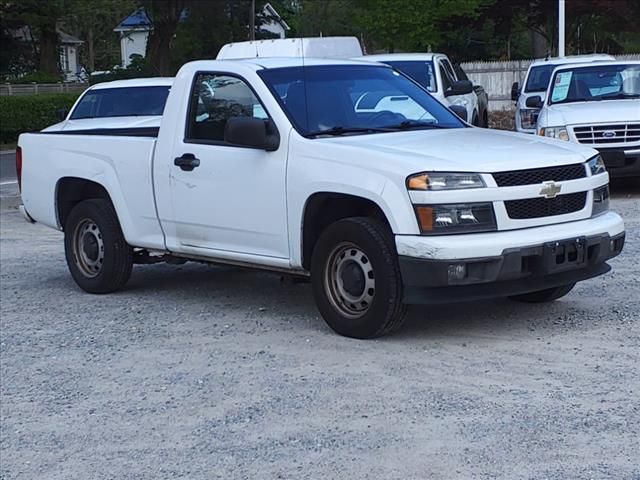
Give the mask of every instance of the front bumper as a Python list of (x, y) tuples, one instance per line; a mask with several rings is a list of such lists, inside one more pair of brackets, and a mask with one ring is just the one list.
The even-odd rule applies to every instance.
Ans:
[(600, 153), (611, 178), (628, 177), (640, 176), (640, 147), (626, 148), (622, 147), (614, 148), (602, 148), (598, 147), (597, 149)]
[[(444, 303), (521, 294), (576, 282), (606, 273), (611, 268), (604, 262), (620, 253), (624, 244), (624, 227), (619, 216), (611, 212), (592, 219), (579, 222), (507, 232), (450, 236), (437, 239), (448, 241), (447, 256), (438, 255), (437, 245), (429, 252), (425, 249), (426, 243), (420, 246), (423, 255), (417, 256), (418, 249), (414, 243), (413, 250), (407, 247), (407, 238), (396, 237), (404, 289), (404, 302), (409, 303)], [(419, 239), (435, 240), (427, 237), (413, 237)]]

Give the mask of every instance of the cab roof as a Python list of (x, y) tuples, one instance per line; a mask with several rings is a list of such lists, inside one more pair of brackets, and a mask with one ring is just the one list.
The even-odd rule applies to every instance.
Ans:
[(531, 67), (542, 65), (560, 65), (574, 63), (583, 63), (601, 61), (615, 60), (615, 57), (607, 54), (587, 54), (585, 55), (577, 55), (561, 57), (552, 57), (544, 59), (539, 59), (535, 60), (531, 63)]
[(394, 61), (433, 61), (434, 58), (441, 57), (446, 57), (446, 55), (439, 53), (393, 53), (389, 54), (380, 54), (366, 55), (362, 60), (383, 62)]

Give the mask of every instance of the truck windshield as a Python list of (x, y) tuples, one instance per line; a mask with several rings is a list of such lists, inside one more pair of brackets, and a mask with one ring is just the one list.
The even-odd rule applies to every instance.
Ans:
[(300, 134), (309, 137), (325, 135), (365, 134), (411, 129), (461, 128), (465, 126), (452, 112), (432, 97), (422, 88), (397, 71), (385, 66), (345, 65), (316, 65), (303, 67), (290, 67), (262, 70), (258, 73), (275, 96), (294, 126)]
[(133, 116), (155, 116), (162, 115), (169, 91), (170, 86), (147, 86), (143, 87), (109, 88), (91, 90), (84, 95), (70, 116), (71, 120), (94, 118)]
[(640, 99), (640, 64), (610, 64), (608, 65), (597, 65), (585, 67), (577, 67), (569, 69), (564, 69), (555, 73), (553, 80), (550, 103), (554, 104), (563, 103), (611, 100)]
[(540, 66), (532, 67), (529, 72), (524, 90), (526, 93), (533, 92), (546, 92), (552, 72), (557, 65), (546, 64)]

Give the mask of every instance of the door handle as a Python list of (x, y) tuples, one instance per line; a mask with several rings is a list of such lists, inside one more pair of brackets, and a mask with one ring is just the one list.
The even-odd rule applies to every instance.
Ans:
[(174, 165), (178, 166), (184, 171), (191, 171), (200, 165), (200, 159), (196, 158), (194, 154), (189, 153), (185, 153), (180, 157), (174, 158)]

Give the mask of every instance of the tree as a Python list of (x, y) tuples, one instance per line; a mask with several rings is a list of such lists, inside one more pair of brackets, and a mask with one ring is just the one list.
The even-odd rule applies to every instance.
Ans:
[(171, 42), (178, 26), (178, 23), (181, 17), (192, 2), (191, 0), (145, 0), (143, 4), (153, 24), (153, 29), (149, 36), (147, 46), (147, 64), (152, 73), (156, 75), (165, 76), (172, 74), (170, 55)]
[(66, 5), (65, 0), (49, 0), (45, 2), (37, 0), (23, 0), (15, 3), (2, 3), (0, 7), (2, 12), (3, 19), (14, 29), (25, 27), (31, 32), (35, 44), (36, 64), (39, 71), (54, 76), (59, 75), (59, 56), (58, 47), (59, 41), (56, 28), (58, 22), (64, 14)]

